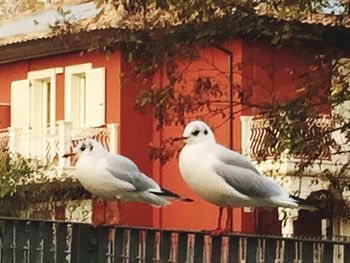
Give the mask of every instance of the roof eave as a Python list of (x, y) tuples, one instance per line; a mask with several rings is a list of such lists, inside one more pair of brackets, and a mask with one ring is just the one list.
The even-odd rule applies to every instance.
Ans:
[(115, 46), (118, 42), (118, 34), (122, 31), (115, 29), (105, 29), (93, 31), (77, 33), (57, 36), (53, 37), (27, 41), (4, 46), (0, 47), (0, 64), (3, 64), (37, 58), (73, 52), (89, 50), (93, 46), (97, 49), (106, 46), (111, 46), (112, 42)]

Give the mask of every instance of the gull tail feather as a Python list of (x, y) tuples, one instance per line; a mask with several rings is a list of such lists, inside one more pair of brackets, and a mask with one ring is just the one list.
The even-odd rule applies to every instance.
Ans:
[(299, 208), (305, 210), (314, 211), (319, 210), (319, 208), (315, 202), (311, 200), (302, 199), (302, 198), (296, 196), (290, 195), (290, 199), (291, 198), (296, 201), (299, 206)]
[(189, 198), (185, 197), (183, 197), (166, 189), (161, 188), (161, 191), (151, 191), (149, 192), (158, 196), (163, 197), (170, 200), (178, 200), (186, 202), (193, 202), (193, 200)]

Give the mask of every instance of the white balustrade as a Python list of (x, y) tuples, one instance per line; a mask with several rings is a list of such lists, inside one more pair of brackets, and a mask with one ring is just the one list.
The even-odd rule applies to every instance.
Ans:
[[(283, 152), (278, 160), (274, 162), (273, 159), (274, 146), (268, 146), (267, 150), (263, 144), (269, 126), (269, 122), (259, 116), (241, 116), (242, 130), (242, 139), (241, 144), (242, 150), (242, 154), (253, 160), (253, 161), (262, 154), (260, 152), (264, 147), (265, 155), (267, 152), (267, 160), (258, 164), (259, 168), (263, 171), (269, 171), (269, 172), (281, 175), (292, 174), (297, 171), (297, 165), (300, 161), (302, 159), (307, 157), (307, 153), (302, 153), (298, 155), (290, 155), (288, 149)], [(314, 165), (306, 169), (306, 173), (310, 175), (319, 173), (325, 169), (330, 169), (330, 171), (334, 171), (339, 168), (339, 159), (344, 158), (344, 156), (335, 156), (331, 154), (332, 150), (331, 148), (323, 150), (319, 155), (319, 159), (315, 161)], [(319, 118), (306, 120), (309, 122), (310, 130), (315, 129), (330, 129), (331, 125), (331, 120), (329, 116), (324, 116)], [(339, 141), (340, 134), (338, 133), (328, 135)], [(272, 132), (278, 137), (279, 132), (276, 130)]]
[[(113, 153), (116, 153), (118, 148), (117, 141), (117, 133), (118, 125), (114, 123), (99, 127), (84, 127), (73, 129), (71, 123), (66, 121), (61, 120), (56, 122), (56, 126), (40, 130), (28, 129), (17, 129), (10, 127), (5, 133), (4, 131), (0, 132), (0, 141), (2, 148), (7, 148), (10, 152), (22, 154), (24, 156), (34, 158), (41, 160), (46, 164), (52, 164), (61, 169), (70, 168), (75, 163), (70, 160), (62, 157), (65, 153), (70, 153), (80, 141), (86, 138), (94, 138), (102, 144), (104, 148)], [(6, 147), (2, 145), (6, 143)]]

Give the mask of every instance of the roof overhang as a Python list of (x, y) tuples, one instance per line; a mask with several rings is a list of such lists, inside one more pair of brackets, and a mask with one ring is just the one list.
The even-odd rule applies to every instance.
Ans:
[(3, 64), (31, 59), (72, 52), (91, 50), (92, 47), (96, 49), (101, 49), (105, 47), (110, 47), (118, 45), (118, 41), (122, 40), (118, 37), (123, 34), (122, 30), (114, 29), (101, 29), (103, 30), (98, 30), (86, 32), (82, 32), (71, 34), (65, 34), (44, 39), (30, 40), (1, 47), (0, 48), (0, 64)]
[[(58, 34), (55, 36), (13, 43), (8, 45), (0, 46), (0, 64), (2, 64), (55, 55), (71, 52), (98, 50), (102, 51), (114, 49), (122, 43), (135, 41), (130, 36), (138, 31), (139, 33), (143, 30), (138, 30), (114, 28), (107, 28), (105, 29), (98, 29), (87, 31), (82, 31), (70, 33)], [(350, 29), (339, 26), (327, 26), (311, 24), (303, 24), (299, 22), (289, 22), (289, 23), (300, 26), (305, 34), (295, 39), (302, 41), (312, 41), (326, 45), (332, 45), (347, 51), (350, 45)], [(222, 36), (218, 35), (218, 39), (237, 37), (249, 37), (249, 35), (241, 34), (235, 28), (230, 36)], [(285, 22), (277, 21), (268, 17), (264, 23), (269, 24), (280, 25), (276, 28), (282, 28)], [(181, 27), (190, 26), (191, 36), (195, 35), (197, 28), (192, 25), (181, 25), (173, 28), (181, 30)], [(258, 35), (261, 39), (263, 36), (253, 32), (254, 40)], [(226, 23), (226, 27), (233, 26)], [(154, 33), (154, 38), (158, 35)], [(196, 41), (195, 37), (192, 41)], [(314, 32), (318, 32), (316, 35)]]

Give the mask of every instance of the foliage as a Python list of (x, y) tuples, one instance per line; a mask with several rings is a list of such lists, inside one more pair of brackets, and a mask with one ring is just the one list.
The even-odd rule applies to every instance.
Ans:
[[(266, 119), (268, 129), (257, 159), (261, 161), (271, 158), (278, 160), (287, 150), (288, 156), (300, 156), (299, 170), (298, 174), (302, 176), (306, 168), (319, 161), (321, 156), (350, 156), (350, 132), (349, 113), (344, 105), (350, 100), (349, 77), (349, 61), (343, 58), (349, 56), (350, 36), (349, 29), (342, 27), (344, 19), (349, 17), (350, 1), (339, 1), (339, 7), (335, 9), (332, 5), (335, 1), (321, 0), (292, 0), (284, 1), (264, 0), (246, 1), (190, 0), (114, 0), (107, 3), (124, 10), (123, 19), (120, 23), (121, 28), (129, 29), (128, 33), (108, 38), (104, 43), (93, 43), (91, 49), (100, 49), (107, 53), (117, 47), (123, 50), (124, 60), (131, 63), (141, 84), (159, 74), (161, 81), (146, 86), (136, 99), (136, 104), (140, 111), (151, 108), (158, 123), (158, 129), (171, 125), (183, 125), (191, 118), (210, 118), (218, 115), (225, 121), (229, 119), (228, 109), (239, 106), (239, 111), (250, 110)], [(228, 84), (218, 81), (218, 76), (202, 76), (190, 83), (186, 82), (187, 67), (180, 66), (179, 62), (189, 65), (201, 57), (201, 51), (204, 47), (213, 46), (240, 35), (246, 41), (267, 41), (277, 49), (282, 47), (291, 46), (298, 52), (307, 52), (305, 45), (316, 47), (313, 54), (301, 54), (309, 63), (303, 70), (293, 69), (289, 72), (295, 81), (294, 90), (295, 96), (289, 100), (279, 100), (276, 94), (271, 94), (271, 100), (263, 103), (255, 103), (250, 92), (259, 85), (255, 83), (242, 87), (233, 84), (235, 96), (232, 102), (220, 99), (226, 95), (222, 91)], [(349, 173), (349, 159), (344, 158), (337, 173), (326, 171), (321, 175), (330, 181), (330, 192), (333, 197), (341, 195), (345, 190), (350, 188)], [(164, 163), (172, 158), (176, 152), (174, 143), (169, 139), (158, 145), (151, 145), (152, 157)], [(318, 19), (323, 18), (325, 10), (333, 10), (337, 15), (334, 19), (334, 27), (321, 26)], [(312, 121), (325, 114), (332, 116), (331, 121), (321, 129)], [(62, 27), (54, 24), (54, 30), (58, 30), (62, 35), (72, 32), (74, 26), (67, 21)], [(234, 65), (235, 74), (239, 75), (242, 67), (248, 65)], [(227, 72), (217, 69), (217, 75), (227, 76)], [(99, 5), (106, 5), (106, 0), (94, 0)], [(315, 24), (302, 23), (316, 18)]]
[[(336, 161), (339, 168), (336, 172), (324, 171), (319, 177), (330, 181), (328, 200), (333, 200), (330, 209), (345, 216), (349, 214), (347, 205), (341, 197), (343, 192), (350, 188), (349, 171), (350, 139), (350, 127), (349, 114), (346, 109), (346, 101), (350, 100), (349, 78), (350, 74), (350, 60), (343, 58), (348, 56), (350, 35), (348, 29), (336, 34), (329, 34), (329, 28), (315, 25), (308, 25), (300, 22), (329, 8), (330, 1), (174, 1), (153, 1), (115, 1), (116, 5), (123, 4), (128, 12), (133, 14), (138, 13), (144, 16), (155, 9), (161, 9), (174, 14), (174, 19), (159, 30), (155, 30), (152, 21), (144, 20), (143, 31), (133, 35), (134, 41), (125, 41), (121, 46), (128, 61), (134, 64), (135, 72), (139, 78), (149, 78), (154, 72), (161, 72), (167, 81), (147, 87), (139, 95), (136, 100), (137, 106), (142, 109), (149, 107), (153, 110), (155, 118), (159, 121), (159, 129), (168, 125), (185, 125), (189, 119), (198, 118), (206, 119), (219, 115), (225, 120), (229, 119), (228, 108), (240, 105), (242, 111), (252, 109), (266, 120), (268, 129), (257, 158), (260, 162), (270, 158), (278, 160), (283, 154), (300, 158), (297, 175), (302, 176), (307, 168), (318, 162), (329, 160), (337, 160), (337, 156), (345, 156), (341, 162)], [(308, 48), (304, 48), (305, 43), (316, 45), (323, 44), (311, 54), (304, 54), (308, 66), (302, 70), (295, 69), (290, 72), (294, 81), (295, 97), (289, 100), (278, 100), (276, 94), (271, 94), (272, 101), (258, 104), (251, 97), (251, 90), (258, 85), (253, 83), (250, 87), (234, 86), (235, 97), (231, 104), (227, 101), (220, 101), (224, 94), (220, 93), (227, 84), (219, 82), (216, 76), (208, 78), (204, 75), (193, 82), (208, 88), (197, 91), (195, 85), (186, 84), (186, 68), (178, 66), (179, 61), (188, 65), (201, 57), (200, 50), (238, 35), (253, 41), (268, 41), (277, 48), (293, 45), (300, 52), (307, 52)], [(166, 139), (159, 145), (151, 145), (151, 157), (165, 163), (175, 155), (177, 146), (170, 139)], [(336, 10), (338, 20), (341, 26), (342, 18), (349, 15), (349, 2), (342, 2), (342, 7)], [(323, 114), (332, 115), (330, 120), (321, 125), (316, 120)], [(240, 74), (240, 67), (247, 65), (237, 65), (234, 69), (236, 74)], [(218, 69), (218, 74), (226, 74)]]
[(34, 181), (41, 182), (43, 179), (43, 174), (48, 168), (48, 166), (44, 165), (38, 160), (30, 158), (26, 158), (19, 154), (11, 154), (5, 149), (1, 149), (2, 153), (0, 163), (0, 173), (1, 177), (0, 186), (0, 198), (8, 195), (11, 196), (16, 192), (18, 186), (33, 183)]
[(1, 143), (0, 148), (1, 155), (0, 164), (0, 215), (5, 216), (19, 216), (19, 212), (28, 210), (31, 207), (36, 206), (36, 213), (39, 214), (40, 206), (50, 206), (52, 211), (56, 201), (59, 202), (61, 205), (72, 200), (90, 198), (90, 194), (85, 191), (79, 184), (70, 178), (63, 177), (59, 178), (55, 173), (55, 171), (51, 164), (45, 164), (41, 161), (33, 158), (27, 158), (20, 154), (11, 154), (6, 147), (6, 144)]
[(1, 215), (9, 216), (13, 216), (17, 215), (18, 211), (14, 208), (22, 202), (16, 202), (13, 196), (17, 191), (18, 187), (25, 185), (29, 183), (33, 183), (35, 174), (37, 178), (40, 182), (41, 181), (40, 177), (42, 177), (43, 173), (47, 168), (46, 166), (41, 164), (38, 160), (33, 159), (24, 157), (19, 154), (10, 154), (4, 143), (2, 141), (0, 152), (1, 150), (0, 169), (0, 211)]

